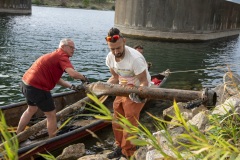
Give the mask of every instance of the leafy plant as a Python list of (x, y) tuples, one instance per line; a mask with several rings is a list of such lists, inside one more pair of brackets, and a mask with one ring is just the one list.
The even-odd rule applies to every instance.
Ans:
[(47, 154), (42, 154), (38, 153), (38, 155), (42, 157), (46, 160), (56, 160), (56, 159), (51, 153), (47, 152)]

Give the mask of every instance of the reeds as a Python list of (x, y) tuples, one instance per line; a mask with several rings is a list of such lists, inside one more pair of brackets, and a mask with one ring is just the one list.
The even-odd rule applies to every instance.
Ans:
[[(199, 130), (197, 127), (186, 122), (180, 111), (176, 102), (174, 102), (174, 106), (175, 116), (171, 117), (175, 120), (173, 121), (166, 121), (160, 118), (155, 116), (148, 113), (154, 120), (156, 128), (160, 131), (164, 131), (164, 136), (167, 141), (168, 148), (169, 148), (173, 154), (169, 155), (160, 147), (158, 139), (144, 126), (140, 122), (138, 127), (134, 126), (123, 116), (118, 119), (113, 119), (111, 114), (104, 105), (95, 106), (89, 110), (93, 111), (99, 114), (92, 115), (97, 118), (105, 120), (111, 120), (121, 125), (124, 130), (129, 133), (129, 140), (134, 144), (138, 146), (150, 146), (157, 150), (161, 154), (166, 158), (180, 159), (203, 160), (236, 160), (240, 159), (240, 117), (238, 113), (229, 113), (223, 116), (211, 115), (207, 116), (210, 123), (208, 127), (203, 131)], [(174, 137), (172, 137), (167, 128), (166, 125), (173, 125), (184, 128), (185, 132)], [(91, 95), (90, 98), (96, 101), (96, 97)]]
[(0, 125), (1, 141), (7, 143), (4, 143), (4, 148), (0, 148), (0, 159), (13, 160), (17, 160), (18, 158), (18, 147), (19, 149), (18, 141), (14, 132), (10, 132), (7, 125), (3, 114), (1, 110), (0, 111)]

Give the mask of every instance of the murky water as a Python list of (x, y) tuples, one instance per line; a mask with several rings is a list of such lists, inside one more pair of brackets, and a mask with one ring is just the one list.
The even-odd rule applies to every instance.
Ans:
[[(0, 17), (0, 105), (4, 105), (24, 100), (19, 90), (19, 83), (24, 72), (29, 68), (33, 61), (41, 55), (52, 51), (56, 49), (61, 39), (67, 37), (74, 39), (77, 49), (74, 55), (71, 59), (76, 70), (88, 76), (91, 81), (106, 81), (110, 75), (109, 71), (105, 64), (105, 58), (109, 50), (108, 49), (104, 38), (109, 30), (114, 24), (114, 11), (103, 11), (76, 9), (41, 7), (37, 7), (33, 6), (32, 11), (32, 15), (28, 16), (8, 16)], [(164, 87), (170, 88), (189, 89), (194, 89), (199, 90), (205, 87), (213, 88), (222, 82), (222, 77), (228, 68), (233, 71), (239, 73), (240, 47), (240, 39), (238, 37), (234, 38), (211, 41), (203, 43), (174, 43), (155, 41), (140, 40), (127, 38), (127, 45), (132, 46), (138, 43), (144, 45), (145, 56), (147, 60), (152, 62), (153, 66), (150, 71), (153, 74), (169, 69), (173, 72), (170, 76)], [(65, 75), (62, 78), (77, 84), (78, 82)], [(67, 90), (58, 86), (52, 92), (61, 92)]]

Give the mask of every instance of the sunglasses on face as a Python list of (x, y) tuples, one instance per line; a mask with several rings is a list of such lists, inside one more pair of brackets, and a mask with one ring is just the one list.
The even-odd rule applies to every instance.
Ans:
[(105, 37), (105, 38), (107, 42), (115, 42), (121, 37), (118, 35), (112, 35), (114, 36), (109, 36)]

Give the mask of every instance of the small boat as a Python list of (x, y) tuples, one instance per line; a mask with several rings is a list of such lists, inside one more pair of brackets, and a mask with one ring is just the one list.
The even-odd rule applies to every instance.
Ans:
[(168, 68), (167, 70), (161, 73), (156, 74), (152, 75), (151, 76), (151, 82), (153, 85), (151, 86), (156, 87), (160, 87), (164, 84), (168, 77), (170, 73), (170, 71)]
[[(89, 129), (92, 133), (98, 131), (106, 127), (111, 124), (111, 123), (100, 120), (95, 119), (91, 120), (76, 120), (75, 118), (75, 122), (73, 125), (64, 127), (64, 128), (68, 128), (66, 132), (64, 129), (59, 130), (57, 136), (52, 138), (47, 138), (47, 131), (40, 131), (43, 133), (37, 133), (30, 137), (25, 141), (20, 143), (18, 152), (19, 160), (23, 160), (30, 159), (37, 156), (36, 153), (45, 153), (46, 151), (51, 152), (58, 149), (69, 145), (75, 141), (80, 139), (90, 134)], [(87, 97), (86, 96), (85, 90), (82, 90), (78, 92), (73, 91), (61, 93), (53, 94), (54, 101), (55, 103), (56, 109), (58, 113), (64, 109), (82, 100)], [(24, 111), (26, 110), (27, 106), (26, 102), (21, 102), (17, 103), (4, 106), (0, 106), (0, 110), (2, 111), (5, 116), (6, 122), (8, 126), (13, 128), (17, 126), (21, 116)], [(154, 85), (159, 88), (166, 80), (169, 74), (169, 70), (152, 76), (153, 83), (158, 82)], [(34, 124), (40, 120), (45, 119), (44, 115), (40, 110), (31, 118), (31, 123)], [(104, 102), (105, 106), (110, 108), (114, 99), (114, 96), (106, 96), (108, 97)]]

